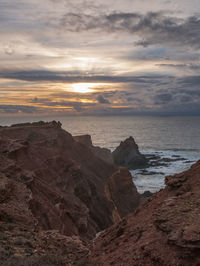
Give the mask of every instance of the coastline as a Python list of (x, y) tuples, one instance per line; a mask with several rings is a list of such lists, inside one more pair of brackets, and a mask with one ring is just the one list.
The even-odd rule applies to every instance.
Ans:
[[(159, 265), (195, 265), (199, 258), (194, 251), (199, 249), (199, 229), (199, 184), (200, 160), (188, 170), (182, 173), (171, 176), (165, 177), (166, 187), (159, 192), (140, 195), (132, 181), (131, 173), (125, 168), (115, 165), (110, 160), (111, 153), (104, 148), (93, 146), (90, 135), (75, 137), (61, 128), (61, 123), (53, 121), (48, 123), (44, 122), (0, 128), (0, 167), (0, 236), (4, 245), (0, 248), (1, 265), (29, 265), (54, 266), (81, 265), (85, 266), (124, 265), (154, 265), (155, 261)], [(138, 146), (130, 137), (132, 154), (138, 153)], [(173, 157), (174, 161), (180, 161), (178, 157)], [(183, 253), (188, 255), (182, 257)]]

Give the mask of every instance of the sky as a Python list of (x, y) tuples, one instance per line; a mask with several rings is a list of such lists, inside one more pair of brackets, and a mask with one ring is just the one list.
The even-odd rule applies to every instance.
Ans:
[(94, 1), (82, 0), (0, 0), (0, 116), (53, 115), (124, 115), (141, 114), (200, 115), (200, 9), (199, 0), (98, 0)]

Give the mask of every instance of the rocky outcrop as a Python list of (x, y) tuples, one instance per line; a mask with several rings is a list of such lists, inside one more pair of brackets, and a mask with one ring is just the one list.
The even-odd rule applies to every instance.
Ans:
[(88, 148), (100, 159), (106, 162), (107, 163), (113, 164), (114, 163), (111, 151), (109, 149), (105, 148), (101, 148), (92, 144), (92, 140), (90, 135), (82, 135), (78, 136), (74, 136), (73, 138), (78, 142), (82, 144)]
[[(200, 160), (187, 171), (173, 176), (166, 177), (166, 188), (150, 197), (148, 192), (147, 199), (135, 210), (141, 199), (132, 183), (131, 176), (127, 169), (115, 166), (98, 158), (87, 145), (76, 140), (68, 133), (62, 129), (60, 124), (54, 122), (40, 124), (16, 125), (12, 127), (1, 127), (0, 133), (0, 265), (14, 266), (33, 265), (49, 266), (60, 265), (79, 265), (102, 266), (107, 265), (156, 266), (195, 266), (199, 265), (200, 255)], [(123, 218), (127, 214), (135, 209), (134, 212)]]
[(138, 146), (133, 138), (134, 137), (130, 137), (123, 141), (122, 141), (118, 147), (112, 153), (115, 164), (126, 167), (129, 169), (135, 169), (147, 166), (147, 164), (148, 160), (146, 159), (144, 155), (142, 155), (139, 151)]
[(161, 266), (173, 266), (177, 265), (190, 266), (199, 265), (200, 257), (200, 166), (200, 160), (187, 171), (173, 176), (166, 177), (166, 188), (155, 194), (141, 205), (134, 213), (123, 219), (118, 223), (103, 232), (94, 240), (93, 249), (89, 260), (96, 265), (111, 265), (152, 266), (156, 265)]
[(23, 261), (25, 265), (73, 265), (74, 261), (79, 265), (83, 265), (87, 259), (88, 249), (82, 241), (87, 242), (94, 237), (96, 233), (121, 220), (123, 216), (134, 210), (139, 203), (140, 197), (132, 182), (132, 178), (128, 170), (119, 168), (112, 164), (106, 162), (94, 154), (91, 147), (89, 148), (76, 140), (68, 133), (61, 128), (61, 124), (55, 122), (45, 123), (41, 122), (32, 124), (18, 125), (11, 127), (1, 127), (0, 132), (0, 238), (3, 244), (0, 249), (0, 260), (3, 265), (17, 265), (18, 261)]

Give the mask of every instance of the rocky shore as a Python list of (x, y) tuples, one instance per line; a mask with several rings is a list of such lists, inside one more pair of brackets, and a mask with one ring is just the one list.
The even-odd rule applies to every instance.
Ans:
[(135, 169), (147, 167), (148, 163), (148, 161), (146, 157), (140, 153), (138, 146), (135, 142), (134, 138), (132, 137), (128, 137), (124, 142), (123, 140), (120, 144), (112, 153), (115, 164), (121, 166), (125, 167), (129, 169)]
[[(105, 149), (93, 146), (90, 137), (74, 137), (62, 129), (60, 123), (55, 121), (48, 123), (42, 122), (21, 124), (8, 127), (1, 127), (0, 132), (0, 224), (1, 239), (3, 244), (0, 249), (0, 264), (9, 265), (8, 261), (31, 257), (37, 260), (42, 254), (59, 252), (63, 253), (64, 258), (68, 263), (68, 254), (63, 251), (73, 247), (75, 253), (70, 255), (76, 260), (79, 253), (82, 257), (82, 251), (76, 251), (83, 248), (83, 254), (88, 249), (86, 244), (99, 232), (118, 222), (126, 215), (134, 210), (140, 203), (140, 197), (132, 181), (132, 177), (128, 170), (114, 165), (111, 160), (111, 154)], [(56, 245), (61, 237), (63, 244), (59, 243), (60, 248)]]
[(166, 188), (155, 194), (139, 207), (136, 211), (125, 218), (121, 221), (103, 232), (95, 239), (90, 261), (97, 262), (97, 265), (160, 265), (173, 266), (177, 265), (190, 266), (199, 265), (200, 257), (200, 196), (200, 160), (187, 171), (173, 176), (166, 177)]
[[(147, 193), (141, 197), (132, 181), (132, 176), (126, 168), (114, 164), (112, 156), (109, 150), (93, 146), (90, 135), (74, 137), (62, 129), (60, 123), (55, 121), (47, 123), (43, 122), (22, 124), (0, 128), (0, 265), (30, 265), (52, 266), (57, 265), (75, 265), (102, 266), (106, 265), (161, 266), (198, 266), (200, 261), (200, 162), (196, 163), (187, 171), (177, 175), (166, 177), (166, 188), (159, 192), (152, 195)], [(133, 140), (129, 140), (133, 145)]]

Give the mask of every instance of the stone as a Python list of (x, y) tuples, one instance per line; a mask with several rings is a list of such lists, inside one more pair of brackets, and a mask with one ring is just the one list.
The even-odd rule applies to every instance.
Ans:
[(118, 147), (112, 152), (113, 158), (116, 165), (123, 166), (129, 169), (132, 169), (143, 168), (146, 166), (147, 166), (148, 161), (145, 156), (140, 153), (138, 147), (138, 146), (135, 142), (134, 138), (133, 137), (129, 137), (124, 141), (122, 141)]
[[(133, 182), (130, 174), (126, 168), (122, 169), (113, 164), (102, 159), (95, 153), (97, 149), (92, 145), (91, 141), (82, 143), (76, 139), (70, 134), (61, 128), (61, 123), (53, 121), (48, 123), (44, 122), (21, 124), (10, 127), (0, 127), (0, 227), (1, 237), (4, 242), (0, 249), (1, 265), (63, 265), (80, 265), (84, 265), (89, 252), (87, 244), (99, 232), (120, 221), (126, 215), (134, 210), (140, 202), (140, 197)], [(105, 150), (98, 147), (98, 152), (103, 154)], [(20, 258), (15, 254), (21, 254)]]
[[(183, 265), (199, 265), (200, 257), (200, 182), (200, 160), (188, 170), (180, 174), (166, 177), (166, 188), (154, 194), (137, 208), (135, 212), (123, 218), (125, 222), (122, 230), (121, 222), (117, 223), (113, 226), (107, 229), (94, 240), (89, 259), (90, 262), (97, 265), (138, 265), (142, 266), (157, 265), (168, 265), (172, 266)], [(184, 191), (184, 198), (182, 188), (184, 185), (191, 189), (189, 192)], [(105, 247), (102, 243), (107, 243)]]
[(75, 140), (88, 148), (100, 159), (107, 163), (112, 164), (114, 164), (113, 157), (112, 159), (112, 154), (110, 150), (106, 148), (101, 148), (92, 144), (92, 140), (90, 135), (81, 135), (79, 136), (75, 136), (73, 137), (74, 139)]

